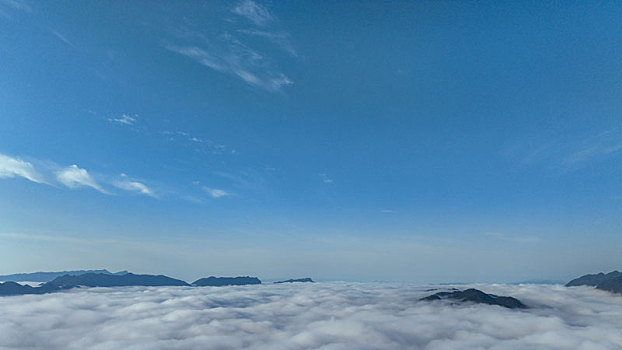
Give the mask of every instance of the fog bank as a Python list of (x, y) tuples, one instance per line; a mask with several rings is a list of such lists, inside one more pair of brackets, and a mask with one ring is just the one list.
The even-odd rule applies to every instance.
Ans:
[(433, 293), (424, 291), (430, 287), (403, 284), (341, 283), (306, 284), (192, 288), (186, 287), (140, 287), (79, 289), (45, 295), (32, 295), (0, 298), (0, 349), (185, 349), (316, 349), (329, 350), (352, 349), (579, 349), (622, 349), (622, 297), (583, 287), (570, 288), (542, 285), (471, 285), (488, 293), (514, 296), (532, 308), (520, 311), (485, 305), (453, 305), (443, 302), (424, 302), (417, 299)]

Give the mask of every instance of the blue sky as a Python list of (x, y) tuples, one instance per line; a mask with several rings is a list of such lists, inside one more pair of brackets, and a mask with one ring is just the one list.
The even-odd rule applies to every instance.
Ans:
[(622, 4), (616, 2), (559, 3), (555, 2), (399, 2), (301, 1), (289, 2), (45, 1), (0, 0), (0, 273), (85, 268), (157, 272), (191, 280), (205, 275), (257, 275), (264, 279), (309, 276), (322, 280), (390, 280), (424, 282), (511, 281), (539, 278), (565, 279), (586, 272), (622, 268), (622, 231)]

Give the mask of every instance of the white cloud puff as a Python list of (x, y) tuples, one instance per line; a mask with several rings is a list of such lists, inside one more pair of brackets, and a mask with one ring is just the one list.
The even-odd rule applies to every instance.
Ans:
[(127, 191), (131, 191), (138, 192), (142, 194), (154, 197), (155, 195), (154, 193), (149, 187), (142, 183), (135, 181), (121, 181), (115, 183), (115, 186), (119, 188)]
[(0, 154), (0, 178), (6, 178), (21, 177), (37, 183), (44, 183), (43, 177), (36, 171), (33, 165), (29, 162), (22, 160), (18, 158), (14, 158), (6, 155)]
[(530, 309), (518, 311), (487, 305), (452, 305), (442, 302), (423, 302), (418, 299), (432, 293), (419, 286), (393, 284), (317, 283), (305, 284), (199, 288), (183, 287), (77, 289), (60, 293), (0, 298), (0, 348), (7, 349), (222, 349), (289, 349), (293, 350), (316, 349), (328, 350), (349, 349), (420, 349), (430, 350), (453, 349), (536, 349), (541, 350), (564, 349), (620, 349), (622, 345), (622, 307), (620, 297), (589, 288), (535, 285), (484, 285), (474, 286), (487, 292), (515, 296), (529, 305)]
[(107, 193), (93, 178), (85, 169), (80, 168), (74, 164), (56, 172), (56, 177), (58, 181), (67, 187), (73, 189), (81, 187), (90, 187), (98, 191), (103, 193)]
[(327, 184), (331, 184), (335, 182), (325, 173), (320, 173), (319, 175), (321, 178), (323, 183)]
[(228, 196), (232, 195), (230, 193), (224, 190), (206, 187), (203, 187), (204, 191), (206, 191), (211, 197), (215, 198), (219, 198)]
[(133, 192), (137, 192), (141, 194), (153, 197), (156, 197), (154, 191), (147, 186), (143, 183), (136, 181), (128, 179), (128, 176), (125, 174), (121, 174), (121, 178), (124, 180), (116, 181), (114, 184), (115, 187), (128, 191)]

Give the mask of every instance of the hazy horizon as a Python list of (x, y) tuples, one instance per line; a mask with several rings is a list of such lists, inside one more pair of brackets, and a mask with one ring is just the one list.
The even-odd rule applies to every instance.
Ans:
[[(281, 281), (290, 279), (311, 278), (316, 282), (350, 282), (354, 283), (358, 282), (363, 283), (402, 283), (424, 285), (449, 285), (462, 284), (485, 283), (507, 283), (511, 284), (520, 283), (547, 284), (564, 284), (580, 275), (576, 274), (564, 278), (553, 276), (549, 278), (537, 278), (518, 280), (488, 281), (460, 281), (442, 280), (426, 281), (419, 278), (414, 274), (412, 278), (403, 280), (379, 279), (360, 280), (352, 279), (319, 279), (310, 275), (298, 275), (274, 276), (253, 275), (250, 277), (258, 277), (263, 283), (270, 283), (276, 281)], [(119, 270), (104, 268), (78, 268), (74, 269), (66, 269), (53, 271), (44, 269), (29, 271), (23, 271), (0, 274), (0, 282), (3, 281), (2, 276), (40, 273), (51, 273), (81, 271), (96, 271), (105, 270), (110, 273), (127, 272), (135, 274), (146, 274), (157, 275), (162, 273), (155, 271), (133, 271), (125, 269)], [(182, 278), (180, 274), (167, 276), (185, 281), (190, 283), (200, 278), (212, 276), (223, 277), (250, 276), (247, 274), (230, 274), (224, 273), (219, 275), (215, 275), (210, 273), (204, 273), (194, 277)], [(615, 269), (604, 271), (589, 271), (584, 274), (604, 272), (605, 273), (615, 270)], [(190, 276), (190, 274), (184, 274)], [(29, 282), (27, 280), (22, 281)]]

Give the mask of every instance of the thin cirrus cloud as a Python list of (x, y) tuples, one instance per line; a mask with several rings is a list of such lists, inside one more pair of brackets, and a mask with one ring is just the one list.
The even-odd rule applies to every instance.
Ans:
[(11, 178), (20, 177), (36, 183), (43, 183), (45, 182), (43, 177), (34, 167), (32, 163), (23, 160), (19, 158), (16, 158), (1, 154), (0, 155), (0, 178)]
[(333, 179), (332, 179), (325, 173), (320, 173), (319, 175), (322, 180), (322, 182), (326, 184), (330, 184), (334, 183)]
[(55, 36), (60, 40), (66, 44), (72, 47), (72, 48), (76, 48), (76, 46), (68, 39), (65, 36), (54, 30), (51, 30), (51, 33)]
[(622, 130), (618, 128), (607, 130), (585, 140), (571, 153), (565, 156), (562, 160), (562, 166), (575, 166), (587, 163), (594, 160), (610, 156), (622, 150)]
[(236, 32), (246, 35), (256, 37), (264, 38), (268, 40), (273, 43), (292, 56), (297, 57), (298, 55), (296, 51), (290, 41), (290, 35), (287, 33), (277, 32), (276, 33), (258, 30), (251, 30), (241, 29)]
[(496, 232), (488, 232), (483, 235), (491, 239), (495, 239), (515, 243), (537, 243), (542, 240), (537, 236), (529, 235), (521, 235), (519, 236)]
[(115, 118), (107, 118), (108, 121), (114, 123), (124, 125), (134, 125), (136, 122), (136, 117), (133, 117), (127, 114), (123, 114), (119, 117)]
[(202, 65), (222, 73), (232, 74), (250, 85), (274, 92), (280, 90), (285, 86), (294, 84), (284, 73), (265, 69), (265, 64), (268, 60), (256, 51), (244, 45), (236, 39), (230, 36), (221, 39), (227, 43), (220, 48), (203, 48), (196, 46), (168, 46), (167, 49), (190, 58)]
[(250, 0), (246, 0), (241, 2), (236, 6), (232, 10), (232, 12), (247, 19), (255, 24), (255, 25), (262, 26), (274, 21), (275, 17), (264, 7)]
[(622, 152), (622, 128), (612, 128), (593, 135), (589, 135), (585, 137), (568, 139), (550, 138), (544, 141), (544, 137), (536, 138), (528, 138), (511, 146), (503, 153), (509, 158), (517, 160), (520, 166), (542, 166), (556, 174), (561, 175), (584, 168), (595, 162), (611, 159)]
[(228, 192), (224, 190), (220, 189), (211, 188), (207, 187), (203, 187), (203, 190), (208, 193), (211, 197), (215, 198), (219, 198), (224, 197), (231, 196), (231, 193)]
[(214, 154), (235, 154), (238, 152), (234, 149), (230, 149), (225, 144), (217, 143), (211, 140), (196, 136), (184, 131), (177, 130), (177, 131), (164, 130), (159, 133), (165, 135), (168, 141), (173, 142), (177, 142), (190, 147), (199, 153)]
[(4, 7), (13, 10), (17, 10), (27, 12), (31, 12), (32, 10), (28, 4), (26, 2), (18, 0), (0, 0), (0, 10)]
[[(272, 32), (263, 27), (276, 23), (276, 19), (268, 9), (252, 1), (248, 0), (240, 3), (232, 9), (233, 13), (246, 19), (256, 26), (262, 27), (263, 31), (254, 28), (238, 28), (231, 31), (224, 30), (217, 34), (198, 32), (187, 29), (175, 30), (177, 43), (165, 45), (166, 50), (185, 56), (202, 65), (218, 72), (236, 77), (249, 85), (273, 92), (279, 92), (285, 87), (295, 83), (276, 67), (275, 62), (265, 50), (260, 50), (254, 47), (253, 37), (267, 38), (272, 43), (292, 56), (297, 56), (289, 40), (289, 34), (284, 32)], [(234, 26), (239, 24), (234, 21)]]

